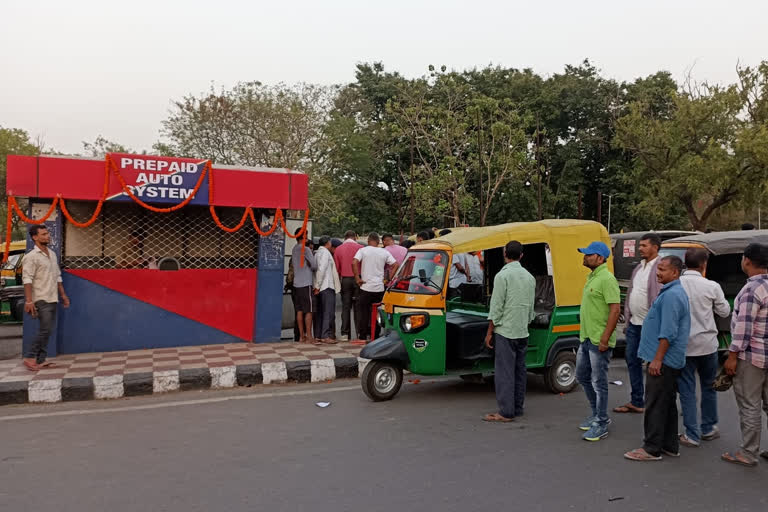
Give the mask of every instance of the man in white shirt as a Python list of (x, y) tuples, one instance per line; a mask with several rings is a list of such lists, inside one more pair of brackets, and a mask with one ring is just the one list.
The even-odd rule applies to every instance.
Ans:
[[(708, 253), (705, 249), (691, 248), (686, 251), (685, 262), (687, 269), (680, 279), (689, 299), (691, 322), (691, 328), (686, 353), (686, 364), (678, 378), (678, 387), (685, 431), (680, 437), (680, 444), (691, 447), (697, 447), (702, 439), (711, 440), (719, 437), (717, 403), (716, 391), (712, 388), (718, 369), (718, 333), (713, 313), (726, 318), (730, 313), (730, 307), (719, 284), (704, 277), (708, 259)], [(698, 410), (696, 398), (696, 376), (698, 372), (701, 389), (701, 424), (698, 420)]]
[(49, 338), (56, 322), (56, 315), (59, 298), (65, 308), (69, 307), (70, 301), (63, 287), (61, 273), (56, 256), (51, 248), (49, 250), (50, 234), (46, 227), (42, 225), (32, 225), (29, 229), (29, 233), (36, 246), (23, 257), (22, 279), (24, 286), (26, 300), (24, 310), (33, 318), (39, 318), (39, 329), (35, 337), (23, 354), (23, 363), (31, 372), (53, 365), (46, 361)]
[[(358, 296), (357, 333), (360, 339), (353, 343), (364, 343), (370, 334), (371, 328), (372, 305), (382, 301), (385, 290), (385, 273), (388, 269), (390, 276), (396, 276), (398, 265), (394, 257), (387, 250), (379, 247), (380, 239), (378, 233), (372, 232), (368, 238), (368, 246), (358, 250), (353, 259), (352, 264), (357, 284), (361, 287)], [(376, 337), (379, 332), (378, 325), (376, 325)]]
[(641, 237), (638, 247), (638, 252), (642, 259), (633, 271), (625, 302), (626, 341), (625, 358), (628, 370), (631, 390), (631, 401), (612, 410), (618, 413), (644, 413), (644, 399), (643, 362), (637, 355), (640, 342), (643, 322), (659, 292), (662, 285), (657, 281), (658, 254), (661, 244), (661, 238), (656, 233), (647, 233)]
[(315, 334), (319, 342), (329, 344), (337, 343), (332, 337), (333, 320), (335, 316), (335, 296), (340, 290), (340, 285), (335, 263), (331, 250), (332, 243), (330, 237), (324, 236), (319, 239), (319, 247), (315, 255), (317, 266), (314, 278), (314, 295), (318, 297), (318, 310), (315, 314), (319, 316), (318, 330)]
[(483, 294), (484, 274), (481, 258), (482, 252), (474, 252), (472, 253), (466, 253), (465, 256), (467, 275), (467, 282), (464, 286), (464, 290), (462, 296), (465, 301), (481, 303), (484, 298)]

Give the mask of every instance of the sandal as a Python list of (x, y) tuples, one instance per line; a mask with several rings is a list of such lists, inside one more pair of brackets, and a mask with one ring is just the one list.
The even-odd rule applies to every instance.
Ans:
[(760, 453), (760, 457), (761, 457), (768, 460), (768, 451), (763, 451)]
[(724, 461), (735, 464), (744, 466), (751, 467), (757, 466), (757, 461), (751, 461), (745, 457), (745, 455), (740, 451), (736, 451), (733, 455), (728, 452), (721, 455), (721, 459)]
[(490, 422), (513, 422), (515, 418), (508, 418), (503, 416), (498, 413), (490, 413), (483, 416), (483, 421)]
[(49, 362), (45, 361), (47, 362), (39, 363), (38, 366), (40, 368), (54, 368), (56, 367), (55, 363)]
[(662, 456), (654, 456), (650, 454), (642, 448), (636, 449), (625, 453), (623, 457), (630, 460), (639, 461), (657, 461), (662, 460)]
[(640, 414), (644, 413), (644, 408), (639, 408), (635, 406), (630, 403), (628, 403), (621, 406), (615, 407), (612, 412), (621, 413), (635, 413)]
[(332, 345), (339, 343), (334, 339), (328, 338), (322, 340), (322, 343)]
[(26, 361), (23, 361), (24, 366), (30, 371), (37, 371), (41, 368), (35, 363), (30, 363)]

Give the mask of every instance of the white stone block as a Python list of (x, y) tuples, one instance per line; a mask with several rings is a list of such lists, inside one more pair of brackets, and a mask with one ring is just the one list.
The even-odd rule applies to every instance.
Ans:
[(58, 402), (62, 401), (62, 394), (61, 390), (62, 386), (62, 379), (43, 379), (41, 380), (30, 380), (28, 386), (28, 394), (29, 402)]
[(212, 367), (209, 369), (211, 377), (211, 387), (215, 389), (235, 387), (236, 381), (236, 366), (227, 366), (225, 367)]
[(330, 380), (335, 380), (336, 376), (335, 367), (333, 359), (323, 359), (321, 360), (311, 360), (311, 382), (324, 382)]
[(287, 381), (287, 372), (285, 362), (270, 362), (266, 363), (262, 363), (263, 384), (278, 383), (283, 383)]
[(153, 377), (153, 393), (160, 393), (173, 391), (177, 391), (179, 388), (179, 374), (178, 370), (167, 370), (163, 371), (154, 372)]
[(101, 376), (96, 376), (93, 378), (94, 388), (94, 395), (96, 399), (109, 399), (120, 398), (124, 396), (124, 382), (122, 373), (117, 375)]

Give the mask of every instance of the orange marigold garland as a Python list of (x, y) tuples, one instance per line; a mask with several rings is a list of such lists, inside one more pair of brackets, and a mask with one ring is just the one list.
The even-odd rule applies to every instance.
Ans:
[[(231, 228), (222, 224), (215, 210), (213, 199), (214, 195), (213, 170), (210, 160), (206, 161), (204, 168), (191, 194), (181, 202), (171, 207), (165, 208), (158, 208), (144, 202), (135, 195), (125, 181), (109, 153), (105, 158), (105, 176), (102, 196), (99, 200), (92, 216), (86, 222), (79, 222), (75, 220), (67, 209), (64, 199), (59, 193), (54, 199), (47, 213), (40, 219), (33, 219), (26, 216), (18, 205), (15, 197), (9, 195), (8, 200), (6, 234), (6, 241), (3, 259), (4, 264), (7, 260), (9, 255), (12, 233), (12, 216), (15, 210), (18, 217), (24, 222), (30, 224), (42, 224), (52, 215), (56, 208), (60, 204), (62, 212), (67, 221), (77, 227), (83, 228), (88, 227), (94, 223), (98, 217), (108, 196), (110, 171), (115, 175), (120, 184), (123, 191), (137, 204), (148, 210), (158, 213), (169, 213), (180, 209), (189, 204), (198, 192), (207, 174), (209, 185), (209, 210), (216, 225), (225, 232), (233, 233), (241, 229), (249, 218), (256, 232), (263, 237), (271, 236), (280, 225), (288, 237), (297, 239), (306, 233), (309, 217), (309, 208), (306, 209), (302, 227), (295, 236), (289, 232), (281, 209), (276, 207), (274, 220), (270, 229), (265, 232), (261, 230), (251, 206), (246, 207), (242, 217), (238, 224)], [(304, 266), (304, 253), (306, 245), (305, 236), (302, 240), (302, 255), (301, 266)]]

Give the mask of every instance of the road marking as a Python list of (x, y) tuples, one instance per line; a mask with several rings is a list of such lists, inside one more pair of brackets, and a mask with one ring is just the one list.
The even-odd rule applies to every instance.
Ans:
[(360, 389), (359, 385), (295, 391), (286, 391), (262, 393), (192, 400), (185, 400), (143, 405), (119, 407), (113, 407), (102, 409), (83, 409), (42, 413), (24, 414), (0, 417), (0, 421), (8, 421), (39, 418), (75, 415), (83, 415), (104, 414), (114, 412), (135, 411), (193, 405), (223, 402), (233, 400), (248, 400), (268, 398), (299, 396), (320, 394)]

